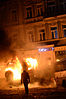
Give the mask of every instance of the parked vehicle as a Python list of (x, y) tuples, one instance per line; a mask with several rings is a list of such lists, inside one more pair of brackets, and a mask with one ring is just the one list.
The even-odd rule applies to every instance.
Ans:
[(57, 85), (57, 86), (61, 86), (66, 87), (66, 59), (64, 59), (60, 60), (58, 63), (57, 61), (55, 68), (56, 66), (55, 71), (56, 69), (55, 74), (55, 78)]

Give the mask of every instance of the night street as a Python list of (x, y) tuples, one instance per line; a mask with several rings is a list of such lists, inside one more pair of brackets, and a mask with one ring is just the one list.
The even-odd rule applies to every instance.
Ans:
[(66, 99), (66, 0), (0, 0), (0, 99)]
[(27, 95), (29, 96), (25, 95), (24, 89), (18, 88), (11, 88), (7, 89), (3, 90), (4, 89), (0, 90), (0, 99), (66, 99), (66, 89), (62, 88), (30, 88), (29, 91), (29, 95)]

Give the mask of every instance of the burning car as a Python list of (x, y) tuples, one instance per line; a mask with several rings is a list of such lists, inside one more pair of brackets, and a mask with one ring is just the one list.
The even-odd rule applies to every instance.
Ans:
[(5, 71), (5, 77), (7, 81), (11, 83), (11, 82), (20, 81), (21, 77), (22, 67), (20, 62), (19, 61), (17, 55), (14, 59), (10, 59), (6, 66)]
[[(16, 59), (12, 59), (7, 63), (7, 67), (5, 69), (5, 77), (8, 82), (16, 82), (21, 80), (21, 73), (22, 73), (24, 68), (27, 68), (29, 73), (30, 73), (30, 76), (32, 74), (33, 76), (33, 72), (32, 71), (37, 67), (37, 63), (38, 64), (36, 59), (28, 58), (24, 59), (24, 60), (21, 65), (20, 60), (19, 62), (18, 57), (14, 58)], [(26, 65), (25, 66), (25, 64), (26, 64)], [(22, 67), (22, 65), (23, 65), (23, 66)], [(32, 79), (32, 76), (31, 77)]]
[[(54, 50), (53, 45), (50, 46), (49, 44), (48, 46), (44, 46), (40, 47), (40, 46), (37, 48), (32, 50), (28, 50), (23, 52), (24, 53), (23, 57), (20, 53), (20, 57), (19, 54), (17, 58), (17, 55), (16, 57), (9, 60), (5, 68), (5, 74), (4, 74), (7, 81), (10, 82), (19, 82), (20, 84), (21, 77), (21, 73), (22, 73), (24, 68), (27, 68), (28, 71), (30, 76), (30, 81), (31, 83), (35, 82), (39, 82), (41, 84), (45, 83), (45, 81), (47, 81), (46, 83), (50, 82), (51, 78), (54, 77), (54, 66), (55, 58), (55, 54)], [(26, 64), (27, 62), (27, 65), (25, 66), (23, 66), (23, 60)], [(19, 56), (21, 60), (18, 60), (20, 59), (18, 58)]]

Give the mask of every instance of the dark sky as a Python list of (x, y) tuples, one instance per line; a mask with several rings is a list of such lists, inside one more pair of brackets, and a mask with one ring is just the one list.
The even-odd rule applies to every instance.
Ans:
[(2, 2), (7, 1), (9, 0), (0, 0)]

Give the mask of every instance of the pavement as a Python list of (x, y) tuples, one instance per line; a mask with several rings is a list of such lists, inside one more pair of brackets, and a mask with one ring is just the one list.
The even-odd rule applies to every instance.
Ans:
[(29, 94), (27, 95), (26, 96), (24, 88), (9, 88), (7, 89), (0, 89), (0, 99), (66, 99), (66, 88), (29, 88)]

